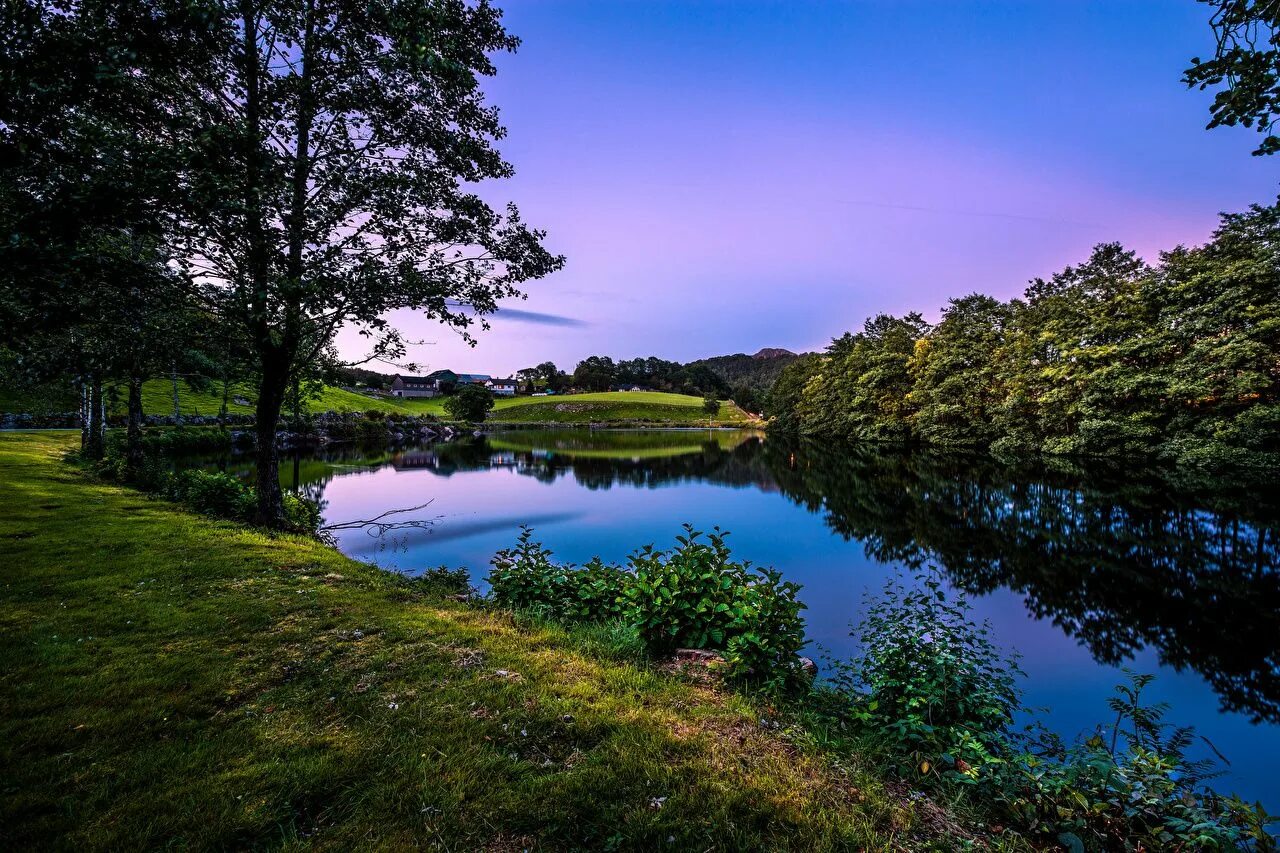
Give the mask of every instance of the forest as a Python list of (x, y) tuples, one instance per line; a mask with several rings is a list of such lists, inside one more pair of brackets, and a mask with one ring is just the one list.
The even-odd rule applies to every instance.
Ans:
[(1201, 467), (1272, 469), (1280, 457), (1280, 205), (1254, 206), (1242, 213), (1225, 214), (1209, 242), (1196, 248), (1176, 247), (1149, 263), (1117, 243), (1099, 244), (1085, 262), (1029, 284), (1023, 297), (1006, 302), (977, 293), (950, 300), (935, 326), (918, 314), (874, 316), (860, 331), (836, 337), (823, 353), (789, 363), (768, 396), (767, 411), (779, 431), (852, 440), (989, 449), (999, 455), (1143, 456)]

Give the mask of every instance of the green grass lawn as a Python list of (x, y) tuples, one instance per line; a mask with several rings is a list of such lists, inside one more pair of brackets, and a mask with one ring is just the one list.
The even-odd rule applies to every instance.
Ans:
[[(608, 392), (540, 397), (498, 398), (490, 417), (491, 421), (517, 423), (560, 423), (571, 424), (640, 422), (679, 425), (708, 425), (701, 397), (658, 392)], [(443, 398), (423, 399), (378, 398), (326, 385), (319, 398), (307, 402), (312, 413), (377, 410), (401, 414), (430, 414), (447, 419)], [(25, 392), (13, 389), (0, 389), (0, 411), (56, 412), (73, 411), (77, 405), (74, 394), (51, 387)], [(222, 406), (222, 387), (217, 383), (198, 391), (179, 381), (179, 409), (183, 415), (217, 415)], [(150, 415), (173, 414), (173, 392), (170, 380), (160, 379), (146, 382), (143, 387), (143, 410)], [(749, 415), (727, 400), (711, 422), (719, 427), (754, 424)], [(247, 386), (232, 386), (227, 411), (239, 414), (252, 414), (255, 395)], [(121, 386), (109, 392), (113, 412), (123, 414), (126, 390)], [(251, 405), (235, 403), (237, 395)]]
[(720, 411), (709, 420), (700, 397), (659, 392), (606, 392), (533, 398), (520, 397), (501, 400), (488, 418), (493, 421), (517, 423), (558, 423), (573, 424), (642, 422), (689, 425), (743, 426), (754, 422), (752, 418), (730, 401), (722, 401)]
[(844, 768), (760, 725), (761, 709), (744, 698), (593, 652), (584, 634), (524, 626), (507, 615), (453, 603), (307, 539), (263, 533), (197, 516), (124, 488), (96, 483), (60, 459), (73, 436), (36, 433), (0, 435), (0, 571), (5, 592), (0, 617), (0, 742), (4, 795), (0, 803), (0, 849), (398, 849), (427, 845), (449, 850), (592, 849), (920, 849), (926, 832), (917, 802), (891, 793), (855, 762)]

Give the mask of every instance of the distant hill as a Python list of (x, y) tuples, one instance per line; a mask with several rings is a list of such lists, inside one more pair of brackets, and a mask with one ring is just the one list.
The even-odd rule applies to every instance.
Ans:
[(761, 395), (767, 392), (787, 364), (799, 357), (796, 353), (780, 348), (764, 348), (751, 355), (741, 353), (714, 357), (691, 362), (688, 367), (704, 366), (722, 379), (733, 388), (747, 388)]

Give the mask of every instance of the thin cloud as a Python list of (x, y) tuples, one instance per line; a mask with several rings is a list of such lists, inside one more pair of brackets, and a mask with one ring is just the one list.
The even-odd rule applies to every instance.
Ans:
[(582, 320), (562, 315), (528, 311), (504, 307), (500, 307), (498, 311), (491, 316), (498, 319), (509, 319), (514, 321), (541, 325), (561, 327), (586, 327), (590, 324)]

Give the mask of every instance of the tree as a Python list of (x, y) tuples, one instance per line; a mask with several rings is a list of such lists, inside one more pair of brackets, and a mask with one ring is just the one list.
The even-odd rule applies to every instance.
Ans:
[(516, 379), (527, 393), (533, 393), (541, 377), (537, 368), (530, 367), (518, 370), (515, 374)]
[(616, 378), (616, 367), (611, 357), (605, 356), (591, 356), (578, 363), (573, 374), (573, 382), (575, 386), (590, 391), (608, 391)]
[(1214, 96), (1208, 128), (1242, 125), (1265, 135), (1263, 141), (1253, 153), (1258, 156), (1280, 152), (1280, 140), (1274, 133), (1280, 114), (1280, 4), (1272, 0), (1202, 0), (1215, 9), (1210, 21), (1217, 40), (1214, 57), (1204, 61), (1196, 57), (1185, 71), (1183, 80), (1189, 88), (1207, 89), (1221, 87)]
[(862, 332), (837, 338), (829, 347), (821, 370), (810, 382), (800, 402), (799, 414), (801, 430), (808, 433), (841, 435), (866, 440), (906, 441), (910, 436), (909, 407), (906, 398), (912, 387), (912, 378), (908, 366), (918, 342), (930, 330), (919, 313), (913, 312), (901, 318), (881, 314), (866, 321)]
[(944, 444), (988, 444), (996, 438), (993, 420), (1005, 396), (998, 376), (999, 354), (1005, 344), (1005, 333), (1013, 308), (989, 296), (973, 294), (950, 302), (940, 322), (927, 337), (918, 340), (908, 366), (914, 382), (909, 397), (913, 433), (925, 441)]
[(194, 5), (183, 1), (115, 2), (80, 0), (51, 3), (19, 1), (6, 4), (1, 22), (4, 39), (0, 59), (0, 227), (5, 235), (0, 252), (0, 315), (29, 380), (48, 379), (69, 373), (77, 376), (83, 388), (84, 452), (91, 457), (102, 455), (104, 381), (124, 376), (130, 387), (129, 463), (140, 462), (141, 381), (172, 363), (184, 320), (193, 308), (191, 282), (168, 266), (175, 207), (186, 194), (181, 186), (179, 150), (173, 144), (182, 109), (169, 95), (179, 66), (208, 56), (192, 24)]
[(703, 410), (709, 417), (713, 417), (720, 412), (721, 403), (713, 393), (708, 393), (703, 400)]
[(470, 330), (525, 282), (549, 274), (564, 262), (541, 246), (544, 233), (527, 227), (512, 204), (500, 214), (467, 186), (513, 174), (493, 145), (505, 134), (495, 109), (486, 104), (478, 78), (496, 73), (489, 54), (514, 51), (519, 41), (502, 28), (500, 12), (487, 2), (356, 0), (207, 0), (208, 28), (220, 54), (180, 80), (192, 123), (188, 192), (192, 206), (183, 223), (182, 256), (190, 273), (205, 282), (223, 320), (241, 328), (257, 363), (257, 522), (278, 527), (284, 523), (274, 431), (295, 370), (317, 358), (341, 326), (354, 326), (371, 341), (371, 356), (398, 358), (406, 343), (384, 319), (388, 312), (409, 308), (436, 319), (474, 343)]
[(786, 365), (765, 396), (763, 408), (764, 414), (771, 419), (770, 427), (780, 432), (794, 433), (800, 430), (799, 409), (807, 384), (822, 370), (823, 358), (815, 354), (807, 354), (797, 358)]
[(494, 398), (491, 392), (482, 386), (474, 384), (465, 384), (459, 388), (455, 394), (446, 399), (444, 406), (447, 412), (456, 419), (470, 423), (478, 423), (483, 421), (494, 406)]
[(1244, 213), (1225, 215), (1211, 242), (1201, 248), (1173, 250), (1161, 259), (1159, 300), (1161, 336), (1169, 342), (1166, 395), (1182, 403), (1167, 429), (1173, 455), (1181, 461), (1199, 462), (1207, 457), (1229, 459), (1245, 465), (1265, 464), (1267, 456), (1280, 451), (1280, 204), (1267, 207), (1254, 206)]
[(731, 398), (736, 405), (748, 412), (759, 413), (762, 409), (764, 394), (751, 385), (742, 384), (734, 386), (731, 390)]

